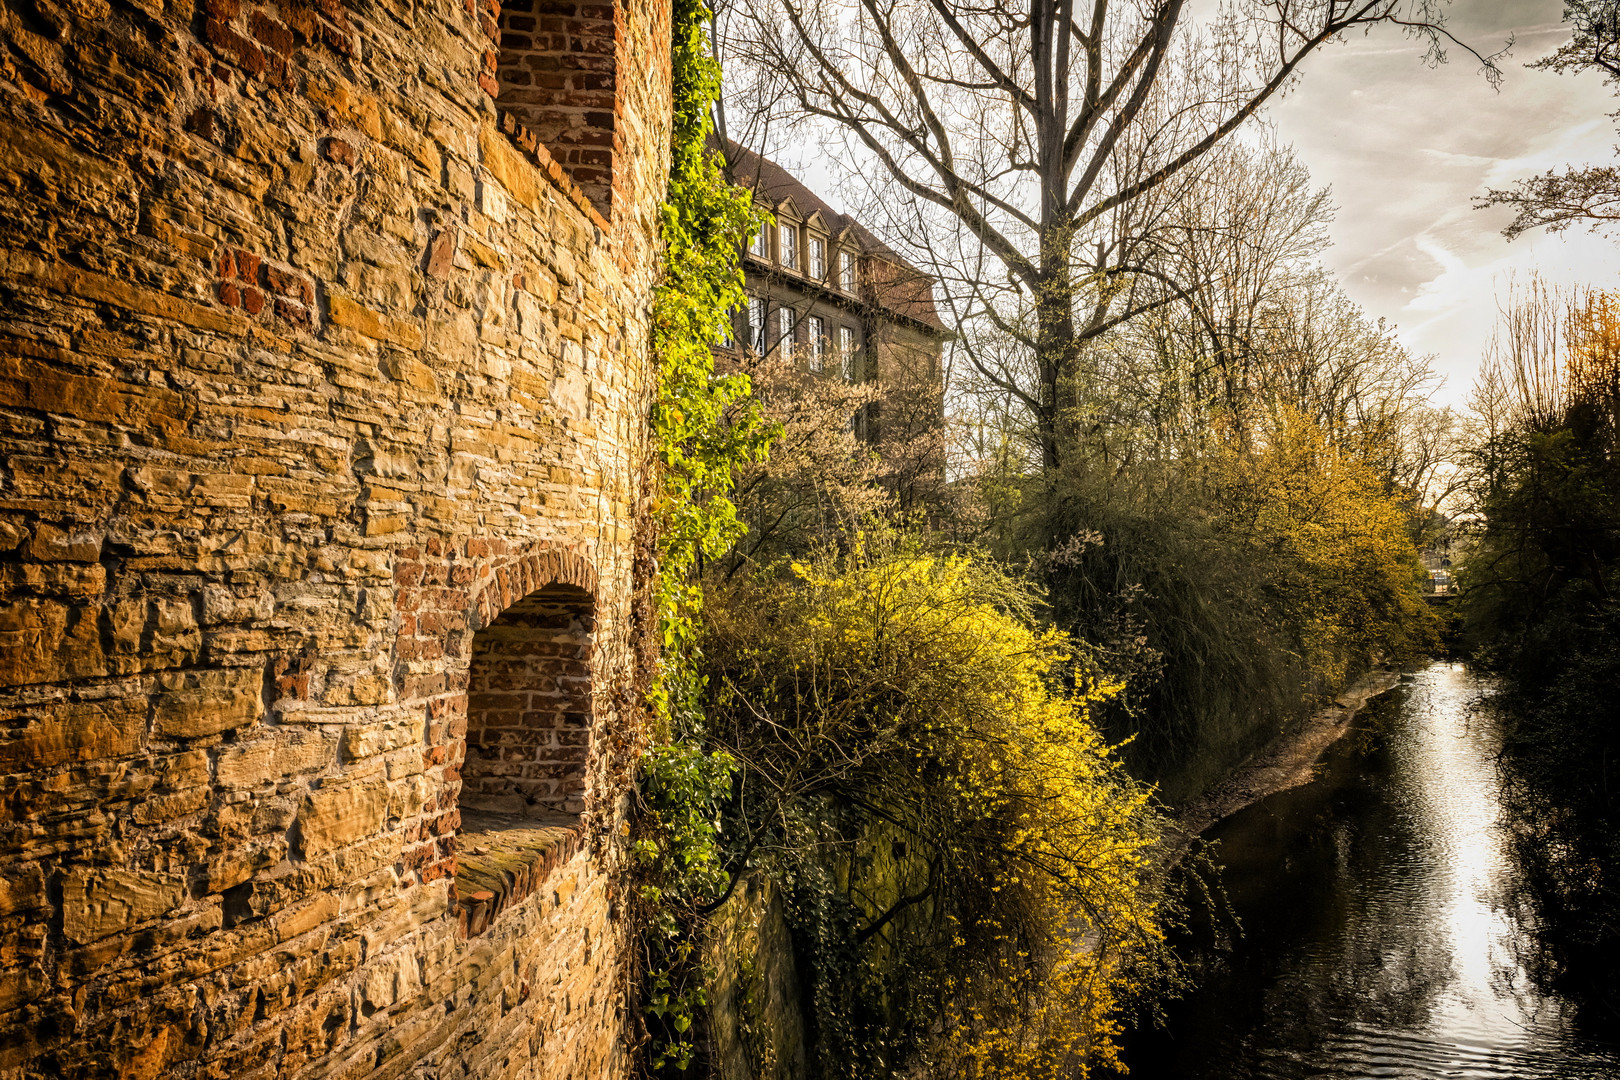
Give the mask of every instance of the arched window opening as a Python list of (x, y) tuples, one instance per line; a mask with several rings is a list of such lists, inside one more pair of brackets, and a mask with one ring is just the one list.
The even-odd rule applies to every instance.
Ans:
[(594, 625), (591, 595), (573, 586), (552, 584), (515, 603), (474, 637), (469, 678), (467, 752), (462, 770), (462, 812), (541, 818), (578, 814), (582, 807), (583, 779), (589, 748), (591, 711), (591, 645)]
[(474, 936), (488, 929), (500, 911), (522, 899), (575, 850), (592, 729), (592, 651), (595, 607), (590, 593), (571, 585), (551, 584), (513, 604), (473, 637), (468, 677), (467, 730), (460, 791), (461, 828), (457, 838), (456, 894), (464, 932)]

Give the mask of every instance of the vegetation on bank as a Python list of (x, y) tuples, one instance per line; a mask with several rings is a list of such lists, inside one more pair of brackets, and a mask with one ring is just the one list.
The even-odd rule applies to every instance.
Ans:
[[(1536, 279), (1518, 286), (1502, 302), (1497, 338), (1480, 374), (1472, 404), (1478, 422), (1463, 455), (1464, 624), (1467, 644), (1478, 661), (1501, 675), (1505, 744), (1502, 759), (1510, 827), (1528, 887), (1524, 899), (1543, 946), (1532, 967), (1543, 979), (1598, 1009), (1607, 1023), (1620, 1014), (1612, 972), (1620, 958), (1620, 836), (1612, 826), (1620, 806), (1620, 725), (1615, 722), (1614, 692), (1620, 682), (1620, 295), (1599, 289), (1560, 291)], [(1549, 171), (1486, 197), (1518, 211), (1505, 231), (1509, 237), (1540, 228), (1555, 232), (1575, 226), (1613, 230), (1620, 198), (1620, 170), (1612, 163)], [(1614, 0), (1566, 0), (1564, 17), (1571, 39), (1532, 66), (1567, 74), (1589, 73), (1620, 89), (1620, 5)]]
[(1421, 535), (1404, 490), (1359, 453), (1301, 414), (1282, 407), (1246, 445), (1227, 443), (1202, 454), (1129, 468), (1069, 467), (1054, 477), (1025, 478), (1022, 495), (1040, 508), (1033, 527), (1064, 540), (1036, 556), (1051, 594), (1052, 619), (1078, 637), (1093, 642), (1127, 688), (1098, 713), (1138, 775), (1156, 782), (1173, 806), (1191, 800), (1372, 666), (1406, 663), (1431, 652), (1436, 643), (1436, 620), (1420, 594), (1426, 577), (1415, 546)]
[(675, 0), (672, 15), (673, 118), (669, 185), (660, 223), (664, 262), (653, 310), (653, 344), (659, 379), (650, 422), (656, 459), (652, 520), (658, 541), (652, 588), (660, 654), (647, 694), (654, 718), (653, 740), (642, 761), (642, 808), (630, 843), (633, 883), (630, 924), (637, 944), (630, 979), (644, 1029), (641, 1059), (650, 1071), (686, 1070), (698, 1049), (696, 1023), (707, 1000), (700, 946), (706, 908), (727, 884), (721, 861), (718, 807), (728, 794), (734, 762), (705, 746), (699, 626), (703, 605), (701, 566), (726, 552), (745, 531), (729, 496), (741, 470), (764, 457), (775, 427), (760, 412), (746, 373), (716, 373), (712, 346), (729, 332), (729, 313), (745, 302), (738, 252), (761, 225), (750, 196), (726, 183), (705, 143), (712, 128), (711, 107), (719, 92), (720, 70), (708, 47), (708, 12), (699, 0)]
[(739, 480), (756, 499), (787, 498), (854, 469), (837, 490), (864, 505), (795, 524), (834, 545), (854, 520), (895, 512), (894, 484), (872, 497), (873, 456), (845, 430), (819, 459), (789, 452), (770, 471), (764, 449), (778, 426), (761, 413), (746, 375), (717, 376), (710, 349), (742, 298), (738, 253), (757, 222), (746, 197), (725, 186), (703, 145), (718, 72), (703, 45), (703, 9), (677, 4), (675, 161), (663, 225), (666, 271), (654, 314), (662, 381), (652, 424), (660, 462), (658, 607), (664, 656), (651, 695), (659, 729), (643, 763), (642, 808), (632, 836), (644, 1067), (663, 1074), (703, 1067), (700, 1031), (708, 977), (699, 948), (705, 922), (744, 872), (772, 873), (790, 891), (795, 933), (810, 945), (810, 1013), (821, 1075), (872, 1076), (927, 1060), (979, 1063), (987, 1075), (1062, 1076), (1107, 1053), (1117, 999), (1158, 944), (1158, 887), (1149, 856), (1158, 826), (1146, 792), (1123, 772), (1087, 719), (1088, 705), (1119, 690), (1098, 671), (1080, 685), (1063, 635), (1040, 627), (1031, 587), (981, 558), (945, 557), (905, 541), (825, 546), (807, 563), (758, 562), (769, 550), (753, 544), (746, 573), (703, 576), (743, 533), (732, 497)]
[(1121, 687), (1075, 652), (1065, 635), (1037, 620), (1038, 597), (1029, 584), (980, 556), (936, 554), (914, 540), (859, 536), (808, 561), (757, 567), (711, 590), (704, 638), (711, 738), (738, 762), (738, 793), (725, 818), (732, 845), (750, 851), (752, 866), (781, 884), (805, 973), (814, 1033), (814, 1076), (885, 1077), (924, 1066), (931, 1074), (1066, 1078), (1111, 1057), (1117, 1003), (1160, 960), (1162, 888), (1153, 856), (1161, 825), (1147, 789), (1128, 776), (1089, 720), (1090, 709)]
[(1620, 839), (1611, 826), (1620, 808), (1620, 726), (1615, 723), (1614, 692), (1620, 680), (1620, 296), (1603, 293), (1564, 295), (1534, 283), (1509, 298), (1498, 350), (1484, 369), (1474, 403), (1483, 424), (1469, 453), (1467, 555), (1462, 578), (1466, 638), (1478, 661), (1503, 676), (1504, 766), (1510, 825), (1529, 886), (1527, 897), (1544, 942), (1538, 973), (1580, 999), (1601, 1001), (1606, 1012), (1620, 1013), (1611, 975), (1620, 954)]

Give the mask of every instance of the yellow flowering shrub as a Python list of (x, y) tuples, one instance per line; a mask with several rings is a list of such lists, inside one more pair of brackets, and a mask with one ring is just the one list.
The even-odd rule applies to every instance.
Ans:
[(714, 739), (740, 762), (737, 835), (789, 886), (794, 934), (812, 960), (820, 1071), (837, 1076), (894, 1075), (906, 1070), (950, 1076), (1069, 1077), (1112, 1057), (1118, 1005), (1147, 960), (1160, 956), (1160, 883), (1152, 852), (1161, 826), (1147, 790), (1129, 779), (1087, 718), (1090, 707), (1120, 690), (1055, 631), (1036, 628), (1030, 588), (979, 557), (940, 557), (889, 543), (856, 544), (853, 551), (711, 588), (705, 637)]
[(1336, 689), (1343, 685), (1351, 667), (1377, 661), (1401, 663), (1430, 653), (1437, 645), (1437, 622), (1420, 592), (1428, 580), (1407, 527), (1406, 510), (1366, 462), (1330, 442), (1321, 427), (1290, 409), (1278, 409), (1257, 447), (1216, 455), (1208, 465), (1224, 510), (1224, 527), (1242, 540), (1255, 558), (1270, 568), (1268, 592), (1291, 624), (1297, 624), (1295, 648), (1319, 688)]

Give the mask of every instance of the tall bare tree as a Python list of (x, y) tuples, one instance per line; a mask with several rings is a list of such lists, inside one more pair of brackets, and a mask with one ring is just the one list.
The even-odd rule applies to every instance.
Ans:
[[(1444, 26), (1439, 0), (1272, 0), (1231, 4), (1196, 18), (1185, 0), (754, 0), (722, 17), (726, 48), (758, 79), (757, 97), (791, 116), (836, 126), (882, 173), (895, 236), (940, 279), (960, 318), (986, 320), (1023, 358), (1010, 364), (1008, 350), (966, 356), (980, 375), (1030, 412), (1043, 467), (1055, 468), (1063, 455), (1064, 389), (1093, 343), (1126, 321), (1187, 297), (1198, 283), (1179, 280), (1165, 254), (1170, 209), (1195, 194), (1209, 153), (1226, 142), (1294, 79), (1307, 56), (1325, 44), (1380, 25), (1402, 28), (1422, 41), (1433, 63), (1455, 42)], [(1495, 60), (1463, 46), (1495, 80)]]

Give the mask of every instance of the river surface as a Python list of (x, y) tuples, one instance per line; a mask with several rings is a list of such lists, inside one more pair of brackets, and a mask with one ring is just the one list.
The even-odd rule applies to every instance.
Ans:
[(1611, 1021), (1581, 1024), (1574, 1004), (1535, 987), (1525, 970), (1530, 938), (1513, 902), (1517, 878), (1499, 822), (1495, 726), (1488, 711), (1474, 708), (1484, 687), (1463, 665), (1434, 664), (1358, 716), (1357, 731), (1330, 750), (1318, 781), (1265, 799), (1214, 827), (1208, 834), (1240, 932), (1227, 923), (1195, 927), (1178, 946), (1190, 967), (1194, 988), (1167, 1008), (1167, 1027), (1134, 1031), (1125, 1044), (1132, 1080), (1313, 1080), (1319, 1078), (1546, 1078), (1553, 1080), (1620, 1080), (1620, 1032)]

